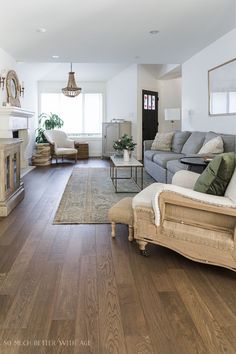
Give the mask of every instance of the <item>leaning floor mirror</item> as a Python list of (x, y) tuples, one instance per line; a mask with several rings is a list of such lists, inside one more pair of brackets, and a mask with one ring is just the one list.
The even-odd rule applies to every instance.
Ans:
[(236, 58), (223, 64), (211, 69), (208, 71), (209, 105), (209, 115), (215, 116), (216, 115), (229, 115), (236, 114)]

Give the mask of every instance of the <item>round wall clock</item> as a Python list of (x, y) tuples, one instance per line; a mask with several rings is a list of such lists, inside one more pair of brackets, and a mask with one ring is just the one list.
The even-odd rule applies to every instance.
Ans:
[(16, 73), (14, 70), (10, 70), (7, 74), (6, 81), (7, 98), (7, 102), (12, 106), (20, 107), (20, 84)]

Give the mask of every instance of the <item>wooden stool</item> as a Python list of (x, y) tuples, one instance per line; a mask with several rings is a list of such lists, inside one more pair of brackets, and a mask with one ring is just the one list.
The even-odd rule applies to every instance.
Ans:
[(128, 239), (129, 241), (133, 241), (133, 220), (132, 197), (127, 197), (122, 199), (109, 209), (108, 216), (109, 220), (111, 223), (112, 229), (111, 236), (114, 238), (116, 235), (116, 223), (128, 224), (129, 232)]

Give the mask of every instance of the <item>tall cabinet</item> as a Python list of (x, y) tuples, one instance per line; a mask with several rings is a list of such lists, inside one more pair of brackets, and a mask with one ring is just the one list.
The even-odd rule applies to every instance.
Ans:
[(20, 179), (20, 149), (21, 139), (0, 139), (0, 217), (7, 216), (16, 206), (24, 197), (24, 188), (23, 183)]
[(129, 135), (130, 137), (131, 133), (131, 123), (130, 121), (126, 121), (114, 122), (110, 121), (112, 122), (107, 122), (103, 123), (102, 132), (102, 156), (105, 157), (110, 157), (114, 152), (113, 145), (114, 141), (119, 139), (119, 138), (125, 134)]

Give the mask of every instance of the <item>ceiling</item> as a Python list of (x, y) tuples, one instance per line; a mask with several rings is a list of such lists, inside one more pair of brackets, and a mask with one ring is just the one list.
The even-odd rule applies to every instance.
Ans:
[[(235, 0), (131, 0), (36, 0), (13, 0), (1, 2), (0, 41), (0, 46), (14, 57), (17, 61), (36, 62), (46, 62), (53, 61), (52, 55), (59, 55), (58, 61), (62, 62), (101, 63), (133, 62), (151, 64), (182, 63), (203, 48), (235, 27)], [(159, 30), (158, 35), (150, 35), (149, 30)], [(46, 28), (46, 33), (37, 32), (37, 28)]]
[[(83, 81), (90, 82), (106, 82), (121, 71), (125, 69), (129, 64), (127, 63), (74, 63), (72, 68), (75, 73), (76, 80), (78, 85)], [(32, 78), (36, 81), (60, 81), (67, 82), (68, 78), (68, 72), (70, 71), (70, 67), (69, 63), (18, 63), (18, 70), (22, 77), (30, 73), (31, 78)]]

